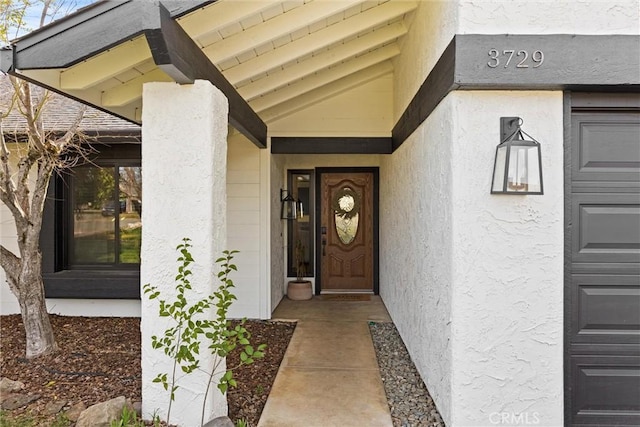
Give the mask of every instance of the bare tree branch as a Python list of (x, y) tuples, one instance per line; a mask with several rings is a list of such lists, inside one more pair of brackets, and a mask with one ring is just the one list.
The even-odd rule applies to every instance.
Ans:
[[(10, 287), (12, 286), (12, 283), (17, 283), (17, 278), (19, 274), (20, 266), (20, 259), (11, 251), (7, 249), (4, 245), (0, 245), (0, 265), (4, 269), (8, 276)], [(12, 287), (11, 290), (15, 294), (17, 290)]]
[(22, 225), (26, 219), (25, 213), (21, 208), (16, 195), (15, 188), (12, 178), (12, 173), (10, 165), (9, 152), (4, 135), (2, 124), (2, 116), (0, 116), (0, 160), (2, 164), (2, 168), (0, 170), (0, 200), (8, 207), (15, 219), (18, 226)]

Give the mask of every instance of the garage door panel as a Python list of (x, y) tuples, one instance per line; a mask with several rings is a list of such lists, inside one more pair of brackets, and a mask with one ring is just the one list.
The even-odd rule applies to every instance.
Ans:
[(640, 344), (640, 286), (637, 276), (599, 275), (595, 276), (573, 276), (574, 287), (572, 321), (573, 327), (572, 343), (582, 343), (603, 344), (607, 343), (630, 344)]
[(637, 406), (640, 401), (640, 357), (617, 357), (577, 356), (572, 359), (571, 367), (574, 380), (573, 385), (575, 392), (572, 408), (575, 424), (608, 425), (638, 425), (640, 421), (640, 411)]
[(588, 262), (605, 263), (609, 262), (622, 263), (640, 263), (640, 194), (620, 194), (586, 193), (573, 196), (573, 204), (572, 208), (574, 241), (573, 246), (573, 262)]
[(637, 181), (640, 170), (640, 120), (638, 114), (576, 114), (573, 119), (572, 127), (574, 140), (572, 159), (572, 179), (576, 180), (599, 181)]
[(570, 157), (566, 174), (568, 181), (566, 197), (566, 297), (565, 318), (567, 323), (566, 336), (566, 424), (574, 426), (589, 426), (640, 425), (640, 95), (583, 94), (572, 96), (569, 148), (564, 152)]

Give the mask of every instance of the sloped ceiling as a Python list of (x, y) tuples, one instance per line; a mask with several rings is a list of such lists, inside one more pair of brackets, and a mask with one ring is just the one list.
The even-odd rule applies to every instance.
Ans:
[[(282, 118), (302, 105), (308, 106), (327, 97), (327, 93), (337, 94), (348, 88), (393, 72), (392, 58), (400, 53), (399, 41), (407, 31), (410, 13), (417, 7), (417, 1), (397, 0), (218, 0), (177, 19), (178, 23), (266, 123)], [(65, 93), (132, 120), (140, 121), (142, 84), (151, 81), (173, 81), (155, 64), (144, 36), (138, 36), (65, 69), (28, 71), (30, 76)]]

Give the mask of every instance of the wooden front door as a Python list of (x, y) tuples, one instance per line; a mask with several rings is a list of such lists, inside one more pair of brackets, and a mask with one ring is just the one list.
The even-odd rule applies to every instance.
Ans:
[(320, 188), (320, 217), (319, 230), (320, 288), (322, 293), (348, 292), (371, 293), (377, 291), (375, 283), (374, 249), (376, 245), (375, 215), (375, 172), (321, 172), (319, 176)]

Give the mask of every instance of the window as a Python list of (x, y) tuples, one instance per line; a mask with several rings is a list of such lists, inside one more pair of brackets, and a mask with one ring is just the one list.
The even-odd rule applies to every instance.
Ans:
[(141, 147), (139, 143), (115, 143), (111, 145), (95, 146), (100, 151), (91, 161), (53, 178), (47, 196), (44, 213), (41, 240), (43, 259), (43, 275), (46, 297), (51, 298), (97, 298), (140, 299), (140, 262), (142, 195)]
[(296, 267), (299, 258), (304, 277), (314, 277), (314, 236), (313, 232), (314, 228), (313, 185), (313, 171), (289, 171), (288, 178), (288, 187), (292, 195), (298, 202), (299, 211), (297, 219), (292, 221), (288, 221), (288, 276), (293, 277), (297, 275)]
[(73, 214), (71, 220), (72, 235), (69, 240), (70, 246), (69, 266), (116, 265), (139, 264), (142, 223), (141, 218), (142, 200), (141, 187), (142, 183), (140, 166), (122, 165), (85, 165), (74, 169), (71, 175)]

